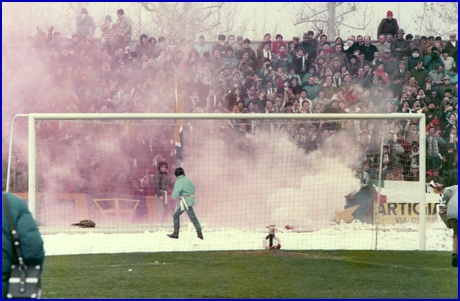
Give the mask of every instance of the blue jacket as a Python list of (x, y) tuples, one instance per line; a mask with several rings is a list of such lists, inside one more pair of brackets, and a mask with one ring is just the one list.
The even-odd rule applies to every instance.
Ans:
[[(45, 254), (44, 247), (44, 243), (37, 227), (36, 223), (31, 214), (25, 202), (14, 194), (8, 193), (3, 193), (2, 195), (5, 202), (7, 196), (13, 222), (19, 235), (19, 239), (21, 244), (21, 251), (26, 265), (27, 264), (35, 265), (38, 264), (43, 268)], [(17, 260), (13, 244), (8, 218), (2, 202), (3, 209), (2, 207), (2, 295), (5, 299), (8, 288), (8, 281), (12, 264)]]
[(429, 72), (434, 69), (436, 68), (434, 67), (438, 64), (442, 65), (444, 68), (444, 63), (441, 58), (442, 57), (436, 56), (438, 57), (434, 58), (430, 55), (426, 55), (424, 58), (424, 68)]
[(173, 192), (172, 193), (172, 198), (180, 198), (180, 196), (184, 196), (186, 202), (189, 207), (193, 206), (195, 203), (195, 198), (194, 196), (190, 197), (186, 197), (195, 194), (195, 188), (194, 183), (183, 175), (180, 175), (177, 179), (175, 183)]

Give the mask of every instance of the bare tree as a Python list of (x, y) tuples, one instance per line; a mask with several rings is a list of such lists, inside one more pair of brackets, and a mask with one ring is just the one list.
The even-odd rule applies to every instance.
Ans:
[(449, 33), (456, 32), (458, 31), (458, 2), (436, 2), (434, 3), (424, 3), (424, 9), (422, 15), (417, 18), (420, 19), (420, 30), (428, 34), (436, 36), (447, 37)]
[[(294, 26), (308, 24), (312, 26), (315, 31), (321, 29), (327, 34), (330, 39), (334, 39), (335, 37), (339, 36), (341, 28), (350, 28), (356, 30), (363, 30), (367, 28), (370, 23), (371, 18), (367, 16), (368, 12), (366, 3), (346, 2), (334, 2), (314, 3), (290, 3), (289, 8), (294, 19)], [(359, 19), (355, 17), (359, 15)]]
[(167, 34), (173, 31), (184, 37), (194, 39), (197, 35), (202, 34), (212, 37), (218, 36), (218, 34), (230, 32), (233, 20), (237, 11), (237, 3), (215, 2), (217, 3), (189, 2), (141, 2), (140, 5), (147, 11), (151, 13), (151, 17), (155, 28), (155, 34)]

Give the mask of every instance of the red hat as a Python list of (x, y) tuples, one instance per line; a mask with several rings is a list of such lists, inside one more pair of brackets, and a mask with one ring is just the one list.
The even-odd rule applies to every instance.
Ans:
[(389, 15), (393, 15), (393, 13), (390, 9), (387, 13), (387, 17)]

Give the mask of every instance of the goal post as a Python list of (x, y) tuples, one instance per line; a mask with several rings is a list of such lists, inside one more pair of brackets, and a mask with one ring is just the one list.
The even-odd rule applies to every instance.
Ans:
[[(219, 193), (225, 192), (229, 195), (229, 199), (243, 197), (248, 201), (240, 205), (243, 212), (255, 212), (260, 211), (261, 215), (270, 214), (269, 220), (275, 223), (278, 216), (281, 224), (276, 226), (285, 231), (291, 231), (285, 221), (284, 216), (289, 213), (291, 219), (297, 221), (302, 218), (301, 213), (296, 213), (294, 209), (278, 208), (276, 204), (282, 200), (286, 202), (293, 202), (295, 208), (297, 203), (292, 201), (292, 198), (296, 199), (300, 197), (291, 191), (277, 186), (277, 191), (272, 193), (265, 192), (259, 193), (260, 189), (270, 190), (270, 185), (265, 184), (262, 179), (266, 173), (280, 172), (282, 177), (288, 177), (280, 171), (272, 171), (268, 165), (271, 160), (299, 160), (291, 156), (297, 156), (297, 153), (288, 153), (287, 148), (283, 149), (270, 148), (277, 143), (272, 135), (279, 137), (279, 132), (273, 133), (273, 123), (281, 124), (290, 122), (297, 123), (317, 124), (321, 121), (342, 123), (346, 120), (359, 123), (364, 120), (381, 122), (382, 128), (378, 129), (381, 133), (379, 144), (379, 157), (383, 152), (383, 146), (385, 121), (413, 119), (418, 119), (420, 148), (419, 155), (419, 180), (410, 187), (419, 187), (408, 193), (419, 201), (419, 215), (418, 224), (419, 244), (418, 249), (426, 250), (426, 207), (425, 171), (426, 146), (425, 141), (426, 137), (425, 130), (426, 123), (424, 114), (409, 114), (403, 113), (381, 114), (249, 114), (177, 113), (158, 114), (154, 113), (88, 114), (61, 114), (57, 113), (49, 114), (28, 114), (29, 131), (28, 144), (28, 168), (29, 186), (28, 199), (30, 211), (37, 217), (39, 223), (46, 224), (49, 217), (44, 217), (37, 212), (43, 210), (41, 201), (37, 201), (42, 190), (43, 181), (49, 186), (49, 180), (41, 178), (44, 169), (53, 169), (48, 163), (40, 162), (44, 156), (42, 152), (47, 151), (38, 141), (37, 134), (43, 126), (37, 123), (50, 121), (64, 123), (63, 128), (69, 123), (77, 122), (97, 121), (97, 127), (106, 122), (117, 125), (121, 124), (143, 129), (134, 131), (133, 137), (143, 131), (148, 132), (154, 129), (167, 128), (170, 132), (175, 130), (174, 120), (183, 120), (188, 131), (184, 135), (183, 151), (184, 159), (178, 163), (184, 166), (187, 174), (193, 175), (195, 181), (197, 177), (210, 178), (212, 174), (216, 177), (225, 174), (224, 168), (233, 169), (237, 165), (231, 164), (232, 160), (242, 160), (248, 163), (253, 153), (260, 151), (262, 160), (268, 160), (264, 170), (256, 170), (264, 164), (259, 162), (255, 165), (247, 164), (252, 167), (245, 172), (251, 174), (255, 177), (246, 176), (242, 171), (238, 171), (238, 177), (250, 182), (243, 186), (246, 191), (232, 191), (230, 186), (237, 187), (238, 179), (232, 179), (230, 183), (219, 183), (225, 188), (208, 187), (200, 182), (201, 187), (206, 187), (210, 191), (197, 191), (198, 195), (206, 195), (207, 206), (219, 208), (211, 212), (220, 218), (223, 213), (218, 210), (224, 208), (218, 203)], [(205, 137), (199, 137), (205, 128), (207, 134), (221, 135), (222, 140), (229, 139), (219, 132), (218, 126), (223, 124), (232, 127), (242, 126), (249, 129), (253, 126), (261, 128), (268, 125), (264, 130), (253, 135), (260, 143), (257, 149), (251, 149), (245, 141), (231, 140), (231, 144), (242, 143), (243, 150), (238, 153), (240, 157), (232, 157), (222, 158), (225, 162), (220, 163), (216, 166), (199, 166), (197, 162), (218, 162), (213, 159), (215, 155), (213, 151), (219, 149), (219, 155), (225, 154), (227, 145), (210, 145)], [(335, 187), (327, 187), (329, 182), (339, 183), (339, 185), (349, 185), (344, 180), (343, 184), (339, 179), (334, 179), (334, 165), (341, 160), (336, 154), (331, 166), (314, 166), (315, 161), (322, 156), (321, 152), (312, 151), (310, 159), (301, 162), (311, 162), (308, 166), (312, 172), (325, 169), (331, 174), (321, 174), (318, 180), (323, 182), (315, 183), (315, 177), (308, 178), (311, 183), (299, 183), (298, 187), (323, 190), (325, 194), (332, 191)], [(147, 197), (151, 202), (143, 206), (149, 210), (149, 220), (157, 218), (155, 196)], [(377, 196), (381, 196), (383, 187), (379, 184), (385, 180), (382, 174), (382, 156), (379, 160), (379, 173), (375, 187)], [(269, 225), (262, 224), (251, 221), (254, 217), (249, 214), (242, 223), (253, 229), (264, 228)], [(380, 199), (377, 199), (376, 207), (373, 211), (374, 217), (377, 222), (373, 227), (373, 231), (379, 236), (379, 224), (378, 220)], [(321, 203), (311, 199), (309, 205), (318, 210), (318, 215), (323, 208)], [(190, 140), (191, 133), (197, 133), (193, 139), (200, 138), (204, 144), (202, 148), (197, 147), (197, 142)], [(330, 222), (325, 216), (321, 222), (323, 227)], [(110, 150), (117, 148), (118, 144), (104, 146)], [(233, 214), (241, 214), (240, 210), (235, 213), (228, 211), (226, 214), (236, 218)], [(203, 222), (213, 220), (205, 213)], [(94, 150), (100, 152), (99, 156), (103, 158), (106, 150)], [(288, 181), (303, 181), (305, 178), (293, 178)], [(213, 222), (208, 222), (207, 228), (213, 228)], [(123, 194), (121, 198), (131, 199), (129, 195)], [(119, 144), (125, 146), (131, 142), (124, 141)], [(76, 151), (92, 152), (88, 148)], [(216, 222), (215, 230), (223, 226)], [(315, 225), (312, 231), (318, 230), (321, 226)], [(354, 154), (342, 153), (343, 158)], [(286, 158), (277, 152), (286, 152)], [(141, 164), (133, 160), (129, 159), (132, 164)], [(105, 195), (95, 199), (108, 199)], [(165, 224), (172, 224), (172, 220), (166, 220)], [(231, 210), (231, 206), (229, 203), (225, 210)], [(329, 147), (328, 152), (334, 151), (334, 147)], [(336, 165), (338, 175), (341, 166)], [(148, 121), (157, 122), (155, 123), (141, 124)], [(218, 122), (211, 125), (205, 121)], [(409, 195), (402, 191), (401, 197)], [(77, 210), (77, 201), (75, 201), (74, 209)], [(50, 151), (58, 151), (49, 146)], [(205, 200), (198, 198), (198, 202), (204, 202)], [(375, 243), (375, 249), (378, 249), (376, 238)], [(315, 195), (312, 190), (311, 195), (313, 199)], [(263, 134), (266, 129), (270, 134)], [(299, 223), (306, 229), (306, 224)], [(119, 129), (125, 131), (124, 129), (116, 127), (115, 131)], [(263, 152), (271, 152), (272, 156)], [(271, 175), (270, 179), (278, 179)], [(194, 156), (194, 155), (199, 156), (199, 161)], [(154, 159), (153, 164), (159, 163)], [(117, 204), (121, 200), (117, 197)], [(257, 198), (264, 198), (263, 202)], [(95, 206), (87, 210), (94, 210)], [(171, 176), (174, 172), (169, 170)], [(111, 228), (112, 232), (118, 230)], [(231, 228), (232, 224), (225, 227)], [(281, 127), (284, 131), (287, 127)], [(54, 162), (55, 165), (62, 162)], [(153, 167), (151, 161), (149, 167)], [(300, 164), (299, 169), (304, 168)], [(58, 173), (63, 171), (56, 169)], [(112, 220), (108, 224), (116, 222)], [(292, 231), (300, 230), (295, 228)], [(47, 145), (52, 145), (51, 141)], [(81, 203), (85, 203), (84, 198)]]

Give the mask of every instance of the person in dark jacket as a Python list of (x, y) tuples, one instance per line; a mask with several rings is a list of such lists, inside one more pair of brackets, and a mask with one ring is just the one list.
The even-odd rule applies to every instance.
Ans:
[(387, 17), (382, 19), (378, 27), (377, 37), (381, 35), (381, 34), (390, 35), (396, 35), (399, 29), (399, 25), (398, 24), (397, 19), (393, 18), (393, 14), (391, 10), (387, 12)]
[(374, 53), (379, 51), (375, 45), (371, 44), (371, 37), (367, 35), (365, 36), (364, 37), (364, 44), (360, 46), (359, 47), (361, 53), (364, 53), (365, 57), (365, 60), (372, 62), (374, 59)]
[[(2, 195), (2, 202), (8, 202), (13, 222), (19, 235), (19, 238), (21, 246), (21, 251), (26, 265), (40, 265), (42, 272), (45, 256), (44, 243), (35, 221), (25, 202), (14, 194), (4, 192)], [(5, 298), (8, 291), (10, 273), (12, 264), (17, 263), (17, 259), (13, 245), (13, 239), (11, 235), (11, 230), (3, 203), (2, 216), (2, 298)]]
[(420, 53), (419, 48), (415, 47), (411, 49), (411, 56), (407, 57), (406, 61), (407, 69), (410, 73), (413, 69), (415, 69), (419, 61), (423, 63), (423, 59), (420, 57)]
[(157, 208), (158, 206), (157, 214), (158, 222), (164, 221), (168, 216), (170, 204), (168, 200), (168, 196), (172, 187), (172, 181), (167, 172), (168, 167), (167, 163), (163, 161), (158, 164), (158, 173), (155, 174), (153, 178), (153, 186), (155, 191), (155, 195), (157, 202)]

